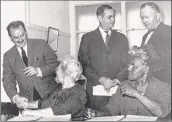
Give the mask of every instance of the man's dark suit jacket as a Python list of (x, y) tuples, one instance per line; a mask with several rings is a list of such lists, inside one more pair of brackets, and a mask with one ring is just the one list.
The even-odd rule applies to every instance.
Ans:
[[(160, 61), (156, 62), (156, 63), (160, 65), (161, 63), (162, 65), (162, 67), (157, 66), (160, 68), (156, 69), (155, 67), (154, 72), (155, 70), (154, 76), (160, 80), (163, 81), (167, 82), (171, 84), (171, 26), (166, 25), (161, 22), (154, 31), (147, 44), (152, 44), (154, 46), (160, 57)], [(145, 36), (144, 34), (142, 42), (141, 46), (142, 44), (143, 46), (143, 43), (146, 37)]]
[(101, 83), (98, 80), (102, 77), (107, 77), (112, 79), (117, 78), (117, 74), (120, 70), (120, 66), (122, 62), (122, 56), (123, 52), (128, 51), (128, 41), (126, 37), (122, 34), (114, 30), (113, 29), (111, 34), (110, 41), (110, 45), (108, 49), (108, 51), (106, 47), (103, 39), (101, 34), (99, 30), (99, 28), (97, 28), (97, 29), (91, 32), (84, 34), (82, 38), (79, 50), (78, 57), (78, 58), (82, 65), (84, 71), (83, 74), (87, 79), (87, 85), (88, 101), (87, 105), (92, 108), (95, 109), (99, 109), (103, 107), (108, 102), (109, 98), (110, 97), (100, 96), (93, 96), (92, 91), (93, 93), (93, 87)]
[(18, 94), (16, 86), (16, 80), (19, 87), (19, 95), (26, 97), (30, 101), (34, 100), (33, 99), (33, 87), (35, 87), (41, 97), (45, 96), (47, 94), (53, 90), (56, 90), (57, 84), (54, 80), (54, 78), (53, 74), (55, 70), (59, 63), (57, 61), (57, 56), (45, 41), (40, 39), (27, 39), (27, 46), (28, 62), (28, 66), (30, 66), (39, 67), (42, 73), (42, 77), (38, 77), (35, 75), (31, 77), (26, 77), (23, 73), (23, 69), (27, 67), (23, 61), (23, 60), (18, 51), (16, 46), (14, 46), (4, 54), (3, 65), (3, 80), (2, 78), (4, 88), (7, 94), (11, 100), (17, 94)]

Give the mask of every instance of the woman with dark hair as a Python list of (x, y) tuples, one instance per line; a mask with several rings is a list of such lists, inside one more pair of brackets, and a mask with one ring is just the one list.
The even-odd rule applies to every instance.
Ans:
[(122, 81), (117, 91), (111, 98), (106, 106), (99, 111), (94, 111), (96, 112), (92, 115), (99, 116), (113, 116), (121, 114), (121, 115), (125, 115), (129, 114), (133, 115), (154, 116), (156, 116), (160, 118), (164, 118), (165, 117), (170, 113), (171, 109), (171, 86), (167, 83), (161, 81), (156, 78), (152, 75), (152, 71), (156, 69), (158, 65), (154, 65), (154, 61), (155, 62), (159, 59), (158, 55), (156, 51), (152, 45), (147, 44), (141, 47), (134, 46), (129, 52), (128, 50), (128, 54), (126, 62), (128, 63), (128, 80), (124, 81)]

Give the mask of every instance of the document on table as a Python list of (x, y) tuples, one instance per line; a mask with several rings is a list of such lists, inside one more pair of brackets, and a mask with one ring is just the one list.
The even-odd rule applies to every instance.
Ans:
[(39, 121), (70, 121), (71, 119), (71, 114), (67, 114), (65, 115), (58, 115), (52, 116), (44, 117), (38, 120)]
[(109, 116), (101, 117), (97, 117), (87, 120), (88, 121), (118, 121), (124, 118), (124, 115), (120, 115), (122, 116)]
[(8, 120), (9, 121), (67, 121), (71, 120), (71, 114), (67, 114), (65, 115), (48, 116), (44, 117), (40, 116), (39, 117), (37, 116), (23, 116), (21, 115)]
[(17, 116), (8, 120), (9, 121), (35, 121), (41, 119), (39, 118), (43, 118), (40, 116)]
[(128, 115), (123, 119), (121, 120), (124, 121), (155, 121), (159, 118), (157, 117), (150, 116), (146, 116), (132, 115)]
[(109, 92), (106, 91), (102, 85), (95, 85), (97, 86), (93, 86), (93, 95), (98, 96), (112, 96), (112, 94), (115, 94), (119, 85), (115, 85), (117, 86), (111, 88)]

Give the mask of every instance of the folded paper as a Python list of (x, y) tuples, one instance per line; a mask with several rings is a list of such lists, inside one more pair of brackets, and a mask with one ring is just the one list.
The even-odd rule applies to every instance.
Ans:
[(93, 95), (96, 96), (112, 96), (112, 94), (115, 94), (119, 85), (117, 85), (114, 87), (113, 87), (108, 91), (106, 91), (102, 85), (95, 85), (97, 86), (93, 86)]

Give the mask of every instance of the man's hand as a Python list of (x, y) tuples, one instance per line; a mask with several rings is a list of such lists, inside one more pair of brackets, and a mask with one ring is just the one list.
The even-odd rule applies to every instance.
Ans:
[(26, 109), (28, 105), (28, 100), (24, 97), (22, 97), (18, 95), (16, 97), (15, 95), (14, 101), (16, 104), (18, 108), (22, 109)]
[(133, 88), (131, 85), (127, 84), (121, 84), (121, 91), (122, 95), (127, 95), (132, 97), (136, 97), (137, 94), (139, 94), (139, 91)]
[(114, 84), (114, 82), (109, 78), (105, 77), (101, 77), (99, 80), (99, 82), (103, 85), (106, 90), (109, 90)]
[(34, 75), (37, 75), (38, 74), (38, 70), (37, 67), (30, 66), (28, 67), (23, 70), (25, 75), (28, 77), (30, 77)]
[(29, 102), (27, 108), (32, 109), (37, 109), (38, 107), (38, 100), (36, 101)]
[(112, 82), (113, 80), (113, 86), (119, 85), (120, 83), (121, 82), (117, 79), (113, 79)]
[(84, 118), (86, 119), (90, 119), (95, 117), (95, 110), (94, 110), (90, 108), (86, 108), (84, 112)]

